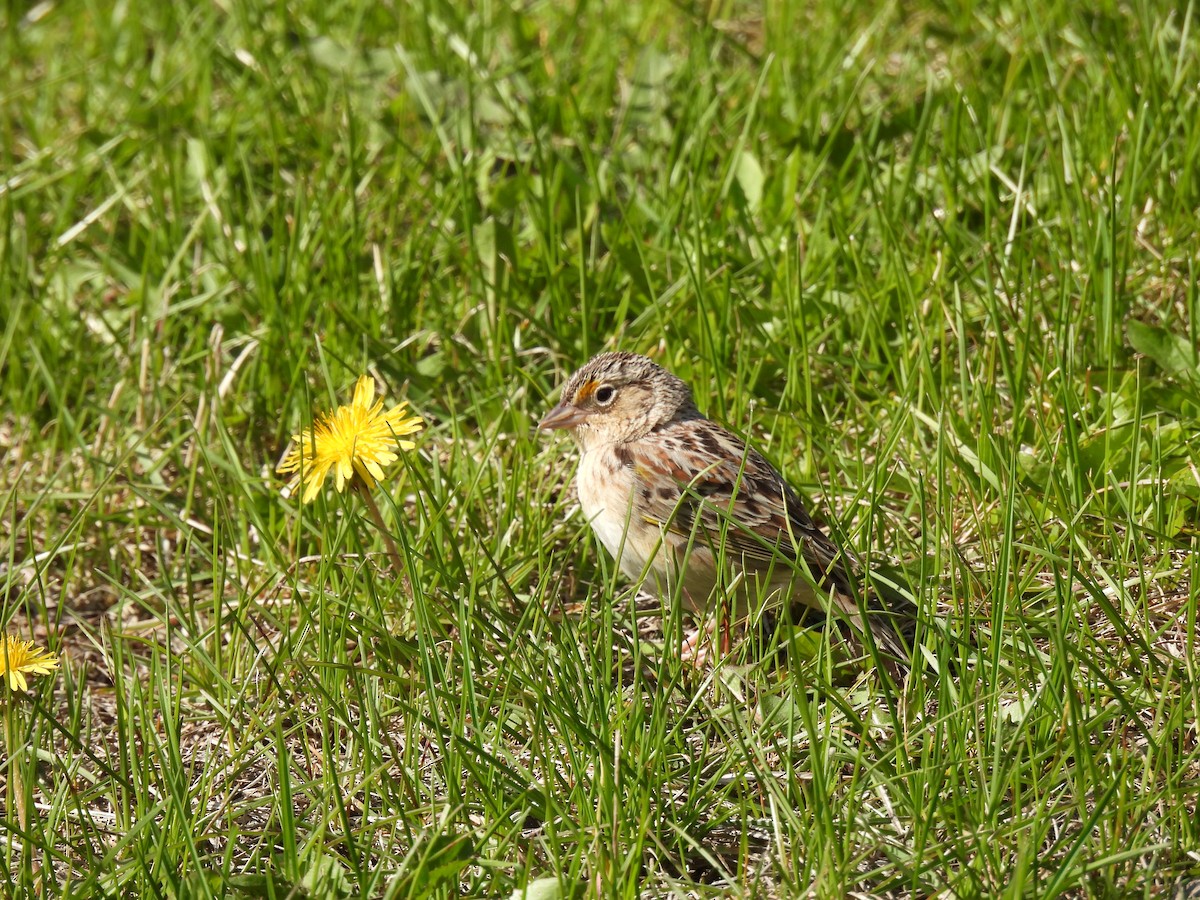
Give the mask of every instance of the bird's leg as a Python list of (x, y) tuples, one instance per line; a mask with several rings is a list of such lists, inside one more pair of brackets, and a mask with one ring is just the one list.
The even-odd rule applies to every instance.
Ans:
[(704, 643), (707, 632), (706, 628), (702, 625), (694, 627), (684, 638), (680, 646), (680, 654), (682, 662), (689, 663), (696, 668), (701, 668), (708, 658), (708, 653)]
[(728, 593), (722, 590), (719, 603), (720, 631), (718, 657), (726, 656), (730, 653), (732, 644), (731, 627), (731, 612)]
[(718, 602), (717, 615), (718, 621), (711, 621), (706, 618), (694, 631), (685, 638), (681, 646), (681, 656), (684, 661), (689, 662), (696, 668), (701, 668), (709, 661), (711, 652), (715, 661), (729, 655), (732, 647), (732, 629), (728, 596), (723, 592)]
[[(702, 616), (698, 624), (685, 636), (681, 645), (681, 659), (698, 669), (703, 667), (709, 660), (709, 655), (713, 648), (714, 634), (716, 627), (706, 616)], [(695, 611), (703, 607), (695, 603), (685, 587), (683, 591), (688, 606)], [(717, 658), (722, 654), (718, 648)]]

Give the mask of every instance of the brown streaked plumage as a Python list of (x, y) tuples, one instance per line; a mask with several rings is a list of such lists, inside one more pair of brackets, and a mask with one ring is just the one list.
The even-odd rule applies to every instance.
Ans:
[[(736, 615), (743, 615), (752, 599), (762, 596), (770, 602), (797, 602), (819, 609), (825, 608), (814, 587), (827, 592), (833, 606), (862, 629), (864, 622), (854, 592), (863, 572), (855, 556), (838, 548), (811, 519), (797, 494), (770, 463), (742, 440), (698, 412), (689, 385), (645, 357), (626, 352), (599, 354), (578, 370), (565, 384), (560, 402), (543, 419), (538, 428), (568, 430), (582, 452), (576, 481), (580, 504), (601, 543), (617, 560), (624, 575), (636, 580), (651, 574), (666, 589), (679, 581), (686, 603), (702, 611), (721, 579), (722, 559), (736, 580)], [(866, 597), (867, 624), (880, 648), (906, 661), (916, 616), (913, 602), (900, 593), (883, 597), (873, 593)]]

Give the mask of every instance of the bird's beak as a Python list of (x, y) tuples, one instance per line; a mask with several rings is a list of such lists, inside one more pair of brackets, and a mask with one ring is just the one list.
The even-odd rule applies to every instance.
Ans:
[(572, 405), (565, 402), (561, 402), (547, 413), (542, 419), (536, 429), (540, 431), (545, 430), (573, 429), (582, 423), (586, 417), (587, 413)]

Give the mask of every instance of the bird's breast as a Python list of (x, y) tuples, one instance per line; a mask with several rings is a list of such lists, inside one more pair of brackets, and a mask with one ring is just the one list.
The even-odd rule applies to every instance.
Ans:
[(627, 576), (636, 578), (641, 573), (649, 554), (643, 546), (642, 533), (648, 527), (631, 507), (635, 498), (635, 475), (631, 467), (625, 465), (617, 452), (611, 447), (601, 447), (587, 452), (582, 456), (577, 477), (577, 491), (582, 511), (601, 543), (613, 557), (618, 559), (621, 569)]

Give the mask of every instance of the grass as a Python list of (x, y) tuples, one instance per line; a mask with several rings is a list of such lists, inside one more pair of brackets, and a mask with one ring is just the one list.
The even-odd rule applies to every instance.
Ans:
[[(24, 740), (5, 755), (22, 793), (4, 807), (5, 894), (46, 896), (522, 896), (722, 896), (1154, 897), (1200, 875), (1196, 664), (1200, 339), (1196, 219), (1200, 206), (1200, 57), (1194, 5), (1150, 3), (676, 3), (380, 4), (346, 0), (280, 5), (86, 2), (7, 5), (0, 17), (6, 79), (0, 104), (0, 569), (5, 627), (64, 654), (63, 671), (6, 702)], [(531, 433), (561, 380), (594, 351), (647, 350), (694, 385), (702, 409), (753, 439), (860, 555), (905, 563), (949, 627), (926, 644), (943, 661), (959, 653), (951, 635), (973, 631), (979, 650), (960, 674), (915, 677), (896, 695), (868, 664), (839, 673), (807, 631), (783, 665), (746, 652), (699, 671), (678, 661), (679, 611), (633, 599), (574, 507), (568, 443)], [(407, 564), (399, 579), (359, 498), (327, 491), (308, 508), (282, 498), (273, 468), (293, 431), (341, 400), (365, 371), (428, 418), (429, 428), (377, 496)]]

